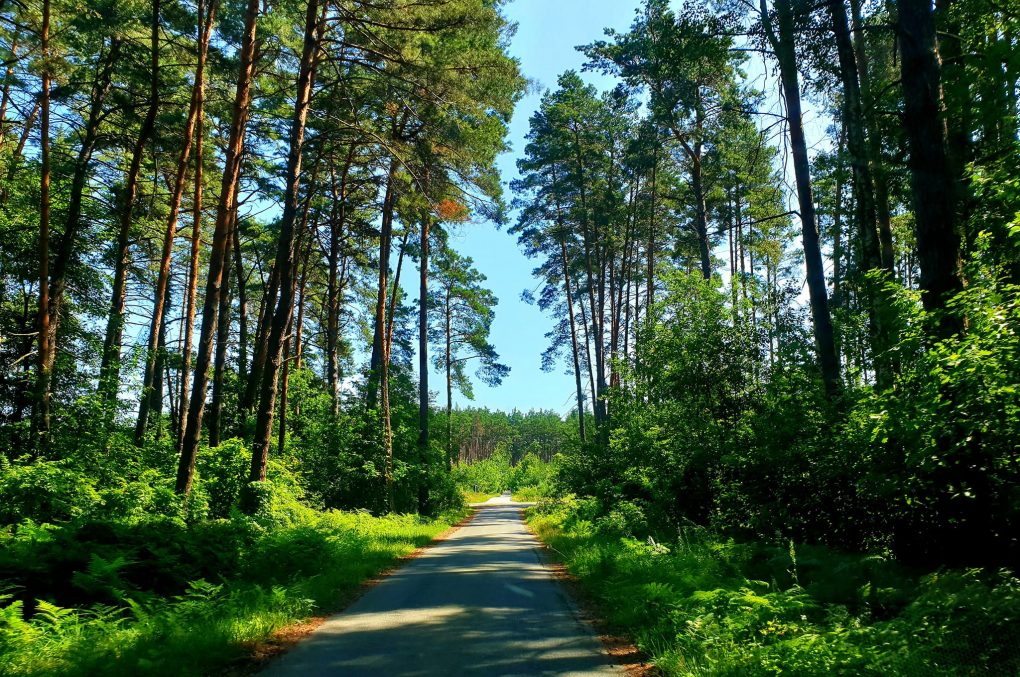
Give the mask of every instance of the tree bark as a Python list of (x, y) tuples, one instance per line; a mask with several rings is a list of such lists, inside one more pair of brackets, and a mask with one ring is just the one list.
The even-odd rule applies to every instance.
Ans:
[[(49, 274), (49, 304), (47, 371), (52, 376), (56, 359), (57, 336), (62, 316), (62, 309), (68, 274), (74, 255), (74, 246), (82, 221), (81, 216), (83, 197), (87, 182), (92, 157), (99, 135), (100, 127), (104, 117), (102, 107), (111, 89), (114, 66), (119, 58), (122, 43), (120, 38), (113, 38), (102, 66), (97, 68), (97, 74), (92, 89), (89, 115), (83, 133), (70, 184), (65, 224)], [(27, 140), (28, 125), (23, 141)], [(44, 103), (49, 106), (49, 100)]]
[(283, 356), (284, 339), (293, 314), (295, 289), (291, 280), (296, 274), (295, 248), (300, 192), (302, 159), (307, 119), (314, 82), (318, 51), (324, 22), (319, 20), (319, 0), (309, 0), (306, 10), (302, 54), (297, 83), (297, 91), (290, 133), (286, 188), (276, 262), (280, 272), (280, 297), (272, 319), (272, 325), (268, 341), (266, 369), (262, 375), (249, 481), (260, 482), (265, 480), (268, 455), (278, 388), (278, 376)]
[(204, 159), (203, 155), (204, 123), (203, 103), (204, 99), (204, 85), (200, 90), (200, 96), (195, 127), (195, 157), (193, 206), (187, 288), (185, 296), (184, 329), (184, 338), (182, 352), (182, 365), (180, 375), (179, 415), (176, 436), (176, 448), (179, 455), (182, 451), (185, 432), (190, 407), (189, 398), (189, 388), (192, 358), (192, 351), (198, 278), (202, 217), (203, 175)]
[[(585, 264), (588, 282), (589, 308), (591, 316), (591, 333), (594, 338), (594, 386), (593, 390), (595, 422), (597, 431), (601, 430), (607, 419), (604, 396), (607, 389), (605, 377), (603, 312), (604, 302), (602, 285), (597, 283), (594, 268), (592, 248), (595, 235), (590, 227), (585, 182), (585, 174), (579, 133), (575, 124), (572, 128), (574, 139), (574, 155), (578, 170), (581, 205), (582, 236), (585, 258)], [(596, 304), (596, 287), (599, 299)]]
[(51, 354), (54, 348), (50, 340), (49, 247), (51, 162), (49, 137), (50, 129), (50, 96), (51, 78), (48, 61), (49, 57), (50, 0), (43, 0), (41, 33), (41, 53), (44, 63), (42, 75), (41, 126), (40, 223), (39, 246), (38, 356), (39, 364), (36, 386), (37, 390), (36, 410), (33, 419), (33, 448), (45, 450), (48, 445), (51, 424), (50, 399), (52, 359)]
[(561, 237), (560, 241), (561, 249), (561, 255), (564, 277), (564, 285), (566, 294), (568, 313), (568, 320), (570, 328), (572, 353), (579, 421), (579, 436), (582, 444), (586, 441), (584, 397), (580, 365), (579, 350), (570, 277), (570, 266), (565, 239)]
[(839, 70), (843, 88), (843, 109), (846, 132), (846, 147), (850, 154), (855, 204), (865, 252), (867, 270), (878, 270), (883, 267), (877, 229), (877, 215), (874, 197), (874, 185), (869, 158), (869, 151), (865, 128), (865, 117), (862, 103), (857, 61), (853, 48), (844, 0), (829, 0), (829, 10), (832, 21), (839, 62)]
[[(224, 385), (231, 324), (232, 292), (229, 273), (232, 256), (232, 248), (228, 246), (224, 252), (224, 273), (219, 302), (215, 350), (210, 408), (207, 422), (208, 434), (208, 446), (212, 448), (220, 446), (223, 423), (222, 418), (225, 393)], [(231, 232), (236, 228), (237, 216), (236, 210), (231, 218)]]
[(185, 124), (182, 146), (169, 207), (169, 215), (165, 232), (156, 287), (152, 321), (150, 327), (142, 393), (135, 431), (135, 444), (142, 445), (148, 424), (149, 402), (145, 395), (158, 372), (156, 350), (158, 338), (163, 329), (164, 309), (166, 305), (173, 245), (177, 230), (178, 217), (186, 183), (187, 170), (198, 114), (198, 109), (203, 99), (204, 79), (204, 70), (216, 7), (215, 0), (208, 10), (208, 18), (204, 16), (203, 0), (198, 0), (198, 22), (199, 41), (195, 77), (187, 119)]
[[(947, 133), (942, 111), (941, 69), (936, 47), (932, 7), (928, 0), (897, 0), (897, 26), (901, 60), (901, 79), (904, 97), (904, 127), (908, 142), (910, 175), (923, 306), (930, 312), (943, 311), (948, 299), (962, 288), (960, 269), (960, 239), (957, 229), (955, 196), (956, 184), (947, 152)], [(950, 335), (959, 329), (960, 322), (943, 312), (938, 328), (942, 335)]]
[(392, 241), (392, 227), (396, 196), (395, 180), (399, 161), (394, 157), (390, 163), (387, 179), (386, 191), (383, 204), (379, 244), (379, 254), (378, 287), (373, 336), (373, 345), (366, 396), (368, 407), (373, 409), (378, 401), (382, 367), (385, 354), (385, 338), (389, 264)]
[[(859, 70), (853, 46), (844, 0), (829, 0), (829, 9), (833, 25), (843, 89), (843, 103), (846, 147), (850, 155), (857, 222), (862, 236), (865, 270), (892, 272), (884, 265), (881, 241), (878, 230), (879, 218), (877, 212), (870, 149), (866, 133), (866, 124), (859, 79)], [(870, 333), (877, 384), (882, 391), (890, 386), (895, 367), (889, 363), (888, 352), (892, 343), (888, 313), (890, 302), (879, 284), (873, 284), (868, 291)]]
[(778, 61), (784, 94), (798, 195), (809, 297), (820, 370), (827, 395), (832, 399), (839, 394), (839, 369), (824, 274), (824, 269), (812, 191), (806, 141), (803, 128), (799, 84), (793, 38), (793, 18), (789, 0), (775, 0), (780, 33), (777, 37), (772, 27), (765, 0), (760, 0), (764, 25)]
[(0, 150), (4, 147), (7, 137), (8, 128), (6, 116), (10, 98), (11, 85), (13, 80), (14, 71), (14, 67), (19, 59), (18, 54), (18, 45), (20, 34), (20, 30), (16, 29), (12, 38), (10, 46), (11, 58), (5, 73), (2, 95), (0, 98)]
[[(278, 453), (282, 455), (285, 451), (288, 410), (289, 384), (290, 367), (292, 362), (296, 364), (300, 354), (300, 328), (302, 319), (303, 299), (305, 280), (305, 271), (301, 273), (301, 282), (298, 282), (297, 270), (292, 278), (292, 287), (299, 290), (302, 296), (301, 307), (298, 315), (296, 337), (293, 316), (288, 327), (282, 350), (283, 360), (279, 400), (278, 447)], [(294, 344), (293, 355), (291, 351), (292, 340)]]
[(448, 469), (452, 469), (454, 454), (454, 449), (452, 433), (452, 394), (453, 390), (452, 377), (452, 321), (451, 292), (447, 288), (444, 303), (445, 341), (445, 352), (446, 400), (447, 453)]
[(176, 491), (181, 494), (190, 493), (201, 433), (214, 337), (216, 332), (218, 303), (224, 272), (224, 253), (229, 244), (230, 217), (233, 212), (234, 188), (239, 179), (241, 155), (250, 107), (256, 44), (256, 23), (260, 5), (259, 0), (248, 0), (245, 13), (243, 34), (238, 54), (240, 65), (228, 139), (206, 288), (201, 328), (189, 409), (176, 480)]
[(419, 339), (418, 343), (419, 373), (419, 431), (417, 443), (420, 463), (426, 478), (419, 484), (418, 503), (419, 513), (426, 514), (428, 507), (428, 485), (427, 481), (428, 467), (429, 427), (429, 376), (428, 353), (428, 286), (430, 234), (431, 218), (427, 215), (422, 218), (420, 229), (419, 294)]
[(138, 136), (133, 148), (123, 198), (117, 243), (112, 294), (99, 378), (99, 390), (102, 401), (109, 405), (116, 401), (120, 373), (120, 359), (126, 310), (126, 296), (128, 272), (130, 261), (130, 235), (134, 204), (136, 200), (145, 148), (155, 129), (156, 116), (159, 108), (159, 43), (161, 0), (153, 0), (151, 32), (151, 75), (149, 105)]
[(340, 273), (341, 245), (343, 240), (346, 215), (347, 178), (356, 150), (356, 145), (352, 143), (340, 176), (339, 189), (337, 189), (336, 174), (331, 167), (331, 189), (333, 200), (333, 206), (330, 217), (330, 242), (328, 258), (329, 270), (327, 284), (326, 369), (334, 417), (339, 414), (340, 394), (339, 346), (340, 336), (340, 312), (344, 281)]
[(888, 172), (882, 158), (882, 140), (878, 118), (877, 104), (872, 90), (870, 64), (859, 0), (850, 0), (853, 23), (853, 45), (859, 75), (861, 102), (868, 131), (868, 149), (874, 186), (875, 204), (883, 269), (892, 272), (894, 265), (894, 255), (891, 225), (891, 215)]
[(239, 325), (238, 348), (238, 371), (241, 391), (245, 389), (248, 376), (247, 372), (248, 362), (248, 318), (247, 314), (248, 304), (246, 284), (247, 279), (244, 272), (244, 264), (240, 242), (239, 226), (235, 222), (232, 237), (236, 278), (236, 286), (238, 302), (238, 319)]

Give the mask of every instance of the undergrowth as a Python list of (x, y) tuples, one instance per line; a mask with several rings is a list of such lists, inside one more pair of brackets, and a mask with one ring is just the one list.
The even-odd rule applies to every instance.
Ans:
[(282, 627), (339, 608), (364, 581), (424, 544), (462, 517), (464, 511), (451, 511), (434, 520), (411, 515), (375, 517), (363, 512), (316, 512), (305, 508), (282, 522), (235, 516), (191, 524), (175, 518), (148, 517), (129, 520), (80, 521), (59, 525), (26, 522), (0, 531), (0, 578), (6, 587), (0, 593), (0, 675), (84, 675), (107, 674), (192, 675), (216, 673), (246, 658), (248, 647)]
[(660, 543), (650, 534), (638, 510), (626, 510), (627, 503), (602, 516), (593, 501), (571, 500), (543, 504), (528, 511), (531, 528), (557, 553), (599, 605), (608, 622), (631, 637), (665, 675), (1020, 675), (1020, 645), (1014, 632), (1020, 617), (1020, 581), (1008, 571), (954, 570), (922, 574), (901, 567), (882, 556), (839, 553), (828, 548), (733, 542), (700, 528), (686, 529)]

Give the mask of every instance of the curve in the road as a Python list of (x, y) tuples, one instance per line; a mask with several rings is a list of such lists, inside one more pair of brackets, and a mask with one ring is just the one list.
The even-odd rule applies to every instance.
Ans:
[(540, 559), (537, 541), (524, 526), (519, 508), (503, 496), (482, 507), (472, 520), (382, 581), (342, 613), (328, 620), (305, 640), (277, 660), (263, 673), (272, 677), (326, 675), (387, 677), (391, 676), (532, 675), (619, 675), (590, 629), (579, 620), (564, 590)]

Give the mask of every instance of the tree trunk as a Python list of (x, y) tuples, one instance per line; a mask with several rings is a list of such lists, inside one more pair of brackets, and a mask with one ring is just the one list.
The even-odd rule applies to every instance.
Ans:
[(705, 280), (710, 280), (712, 276), (711, 257), (708, 232), (707, 209), (703, 184), (701, 157), (699, 153), (692, 165), (691, 173), (692, 177), (692, 187), (696, 204), (696, 225), (699, 248), (701, 272)]
[[(588, 282), (589, 308), (591, 316), (591, 333), (594, 338), (594, 351), (595, 363), (593, 396), (594, 400), (594, 412), (597, 431), (602, 429), (602, 424), (607, 420), (604, 397), (607, 388), (605, 380), (603, 314), (604, 302), (602, 285), (598, 284), (594, 271), (592, 248), (595, 235), (590, 228), (585, 185), (585, 174), (579, 132), (575, 126), (572, 130), (574, 138), (574, 155), (578, 169), (581, 204), (582, 238), (584, 247), (586, 271)], [(599, 299), (596, 304), (596, 286)]]
[(109, 405), (115, 403), (120, 377), (120, 359), (126, 310), (126, 295), (130, 257), (130, 235), (134, 204), (136, 200), (145, 148), (155, 129), (156, 116), (159, 108), (159, 45), (161, 0), (153, 0), (151, 32), (151, 74), (149, 106), (133, 150), (124, 192), (117, 244), (112, 294), (99, 378), (99, 391), (102, 400)]
[(888, 172), (882, 159), (882, 140), (878, 118), (877, 103), (871, 85), (871, 73), (869, 55), (865, 39), (860, 0), (850, 0), (853, 29), (853, 45), (859, 77), (862, 106), (868, 131), (868, 149), (874, 186), (875, 204), (883, 269), (891, 272), (894, 265), (894, 254), (891, 227), (891, 215)]
[(772, 27), (765, 0), (760, 0), (764, 24), (778, 61), (785, 98), (792, 153), (797, 186), (810, 304), (821, 374), (827, 395), (832, 399), (839, 394), (839, 369), (824, 274), (824, 269), (813, 199), (806, 142), (803, 128), (799, 84), (793, 38), (793, 18), (789, 0), (776, 0), (779, 29), (778, 39)]
[(395, 208), (396, 192), (395, 180), (399, 161), (394, 157), (390, 162), (385, 196), (383, 204), (379, 246), (378, 290), (373, 335), (373, 344), (366, 396), (368, 408), (374, 408), (378, 401), (382, 367), (385, 354), (385, 338), (389, 264), (392, 235), (393, 213)]
[[(212, 449), (221, 445), (222, 418), (224, 401), (224, 383), (230, 334), (232, 297), (229, 273), (232, 255), (232, 248), (228, 246), (224, 252), (224, 273), (219, 302), (215, 350), (210, 408), (207, 424), (208, 432), (208, 444)], [(237, 216), (236, 210), (231, 219), (231, 231), (236, 228)]]
[(156, 346), (156, 374), (152, 385), (149, 407), (152, 417), (157, 421), (156, 436), (157, 441), (161, 439), (163, 432), (162, 418), (166, 379), (166, 354), (167, 326), (169, 318), (169, 304), (165, 304), (163, 311), (164, 315)]
[[(340, 399), (339, 348), (339, 331), (341, 286), (339, 270), (340, 266), (340, 254), (345, 212), (345, 184), (346, 172), (350, 162), (345, 167), (338, 192), (335, 169), (330, 167), (330, 183), (333, 203), (330, 215), (330, 239), (328, 257), (328, 272), (326, 296), (326, 377), (331, 399), (333, 416), (338, 416)], [(355, 148), (352, 143), (350, 159)]]
[[(904, 96), (904, 127), (908, 142), (910, 172), (923, 306), (930, 312), (943, 311), (947, 300), (962, 288), (960, 272), (960, 239), (956, 227), (955, 181), (947, 151), (946, 128), (942, 113), (940, 64), (936, 49), (934, 22), (931, 4), (926, 0), (898, 0), (898, 34), (901, 59), (901, 79)], [(950, 335), (959, 329), (960, 322), (943, 313), (939, 325), (940, 334)]]
[(452, 431), (452, 394), (453, 390), (452, 381), (452, 321), (451, 292), (447, 288), (445, 298), (444, 316), (445, 326), (445, 357), (446, 395), (447, 451), (448, 469), (452, 469), (454, 454)]
[(401, 239), (399, 248), (398, 261), (395, 271), (389, 303), (389, 309), (387, 317), (385, 353), (388, 359), (391, 351), (395, 324), (395, 317), (400, 294), (401, 290), (400, 285), (400, 281), (403, 263), (405, 258), (407, 244), (410, 234), (410, 230), (406, 229)]
[(236, 286), (238, 301), (238, 316), (239, 326), (238, 349), (238, 371), (241, 391), (245, 389), (247, 380), (248, 352), (248, 318), (247, 314), (248, 304), (246, 284), (247, 279), (244, 272), (244, 264), (240, 242), (239, 225), (235, 223), (232, 236), (236, 279)]
[(566, 295), (568, 312), (568, 321), (570, 325), (572, 354), (574, 371), (579, 422), (579, 436), (582, 444), (586, 441), (584, 397), (580, 365), (579, 350), (574, 313), (573, 297), (570, 279), (570, 267), (565, 238), (560, 238), (561, 256), (564, 275), (564, 283)]
[[(864, 268), (868, 270), (891, 272), (884, 264), (881, 241), (878, 230), (879, 218), (877, 212), (869, 144), (865, 132), (866, 119), (863, 106), (859, 78), (859, 70), (853, 46), (844, 0), (829, 0), (829, 9), (833, 24), (843, 90), (843, 107), (847, 149), (850, 154), (857, 222), (862, 236), (862, 244), (865, 253)], [(895, 367), (889, 363), (888, 353), (893, 341), (890, 329), (891, 320), (888, 316), (890, 302), (880, 285), (869, 285), (869, 322), (877, 385), (883, 390), (891, 386)]]
[(254, 408), (258, 394), (258, 390), (267, 359), (268, 340), (271, 330), (271, 323), (273, 311), (276, 305), (280, 288), (280, 269), (278, 262), (274, 261), (261, 304), (255, 338), (255, 350), (240, 406), (241, 418), (246, 418)]
[[(307, 283), (308, 261), (311, 250), (311, 244), (306, 248), (302, 261), (301, 276), (298, 288), (298, 307), (296, 327), (293, 331), (294, 337), (294, 349), (293, 353), (294, 369), (300, 371), (303, 367), (303, 352), (304, 348), (303, 337), (304, 320), (307, 296)], [(300, 401), (294, 401), (294, 416), (300, 416)], [(318, 214), (315, 222), (311, 232), (317, 231), (318, 225)], [(282, 453), (284, 448), (282, 443), (280, 447)], [(280, 426), (285, 427), (282, 419)], [(282, 401), (287, 402), (286, 396)]]
[(427, 215), (422, 218), (420, 229), (419, 322), (419, 338), (418, 347), (419, 369), (419, 433), (417, 442), (419, 457), (424, 479), (419, 485), (418, 500), (419, 513), (426, 514), (428, 507), (428, 482), (429, 413), (428, 327), (428, 281), (430, 246), (429, 242), (431, 218)]
[[(60, 239), (50, 272), (49, 293), (48, 349), (46, 354), (48, 374), (52, 375), (56, 356), (57, 336), (62, 316), (62, 309), (68, 274), (74, 255), (74, 246), (82, 221), (81, 217), (83, 197), (87, 182), (92, 156), (99, 136), (100, 126), (104, 119), (102, 106), (111, 89), (114, 66), (120, 55), (122, 42), (120, 38), (112, 38), (103, 66), (98, 69), (92, 90), (88, 120), (82, 133), (81, 145), (76, 159), (70, 184), (64, 230)], [(47, 99), (45, 105), (50, 106)]]
[(285, 335), (293, 314), (295, 287), (289, 282), (295, 275), (295, 248), (303, 150), (307, 117), (314, 83), (319, 43), (324, 22), (319, 20), (319, 0), (309, 0), (306, 11), (302, 55), (297, 84), (297, 91), (290, 133), (286, 191), (276, 261), (281, 274), (280, 297), (274, 313), (268, 343), (266, 367), (262, 379), (249, 478), (250, 482), (260, 482), (265, 480), (278, 384)]
[(189, 410), (189, 388), (197, 291), (202, 218), (203, 176), (204, 156), (203, 158), (204, 120), (203, 106), (204, 96), (204, 85), (200, 90), (200, 96), (195, 127), (195, 158), (192, 227), (187, 288), (185, 296), (184, 329), (184, 339), (182, 351), (182, 365), (180, 373), (180, 384), (178, 428), (176, 434), (176, 450), (181, 454)]
[(203, 99), (204, 79), (204, 68), (216, 7), (215, 0), (209, 9), (208, 18), (204, 18), (203, 0), (198, 0), (198, 23), (199, 39), (196, 72), (177, 170), (169, 208), (169, 216), (165, 232), (157, 280), (152, 321), (150, 327), (142, 393), (135, 431), (135, 444), (142, 445), (148, 423), (149, 400), (145, 396), (158, 372), (156, 344), (163, 329), (164, 308), (167, 302), (171, 260), (179, 213), (185, 187), (187, 170), (199, 108)]
[(52, 358), (51, 353), (54, 348), (50, 340), (49, 245), (51, 164), (49, 138), (50, 128), (50, 93), (51, 79), (48, 60), (49, 56), (50, 0), (43, 0), (41, 33), (41, 53), (44, 63), (42, 75), (41, 128), (40, 221), (39, 246), (38, 356), (39, 364), (36, 387), (37, 391), (36, 409), (33, 419), (33, 447), (45, 450), (48, 445), (51, 424), (50, 403)]
[[(291, 354), (292, 337), (294, 336), (294, 322), (292, 316), (288, 326), (282, 350), (283, 360), (279, 400), (278, 447), (277, 453), (281, 455), (285, 452), (288, 407), (290, 367), (300, 349), (300, 342), (295, 340), (295, 355)], [(296, 269), (292, 278), (292, 296), (299, 285)], [(300, 284), (302, 295), (305, 281), (303, 272)], [(299, 312), (298, 327), (300, 327), (301, 316)]]
[(866, 266), (869, 271), (883, 268), (877, 229), (877, 216), (874, 198), (874, 188), (865, 129), (865, 117), (862, 103), (857, 61), (852, 44), (850, 30), (844, 0), (829, 0), (829, 10), (832, 21), (839, 62), (839, 70), (843, 88), (843, 115), (846, 132), (846, 147), (850, 154), (853, 177), (853, 187), (858, 223), (866, 256)]
[(190, 492), (201, 433), (214, 337), (216, 332), (218, 303), (224, 272), (224, 253), (229, 244), (230, 226), (229, 220), (233, 212), (234, 187), (239, 179), (241, 156), (250, 105), (256, 45), (256, 25), (260, 4), (258, 0), (248, 0), (245, 12), (243, 36), (238, 54), (240, 65), (228, 139), (206, 288), (201, 328), (189, 409), (176, 481), (176, 491), (182, 495)]
[(5, 73), (2, 95), (0, 95), (0, 150), (4, 147), (7, 137), (8, 128), (6, 116), (10, 98), (11, 85), (13, 80), (14, 72), (14, 66), (19, 61), (18, 52), (18, 45), (20, 34), (20, 30), (16, 29), (12, 38), (10, 46), (11, 59)]

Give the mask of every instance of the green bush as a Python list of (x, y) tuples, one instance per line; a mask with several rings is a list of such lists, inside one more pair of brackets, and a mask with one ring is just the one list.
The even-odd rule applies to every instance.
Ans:
[(66, 463), (42, 461), (23, 465), (17, 464), (9, 466), (0, 473), (0, 524), (11, 524), (26, 520), (41, 522), (65, 521), (92, 514), (99, 508), (102, 499), (96, 488), (96, 479), (69, 467)]
[(563, 557), (569, 570), (581, 580), (616, 629), (630, 635), (666, 675), (849, 675), (1016, 674), (1020, 669), (1020, 644), (1012, 632), (1020, 612), (1020, 580), (1007, 571), (954, 570), (919, 577), (888, 559), (842, 553), (819, 546), (781, 548), (760, 543), (738, 543), (700, 528), (685, 529), (666, 543), (620, 536), (623, 514), (634, 512), (630, 508), (593, 519), (599, 505), (591, 500), (548, 503), (528, 512), (534, 530)]

